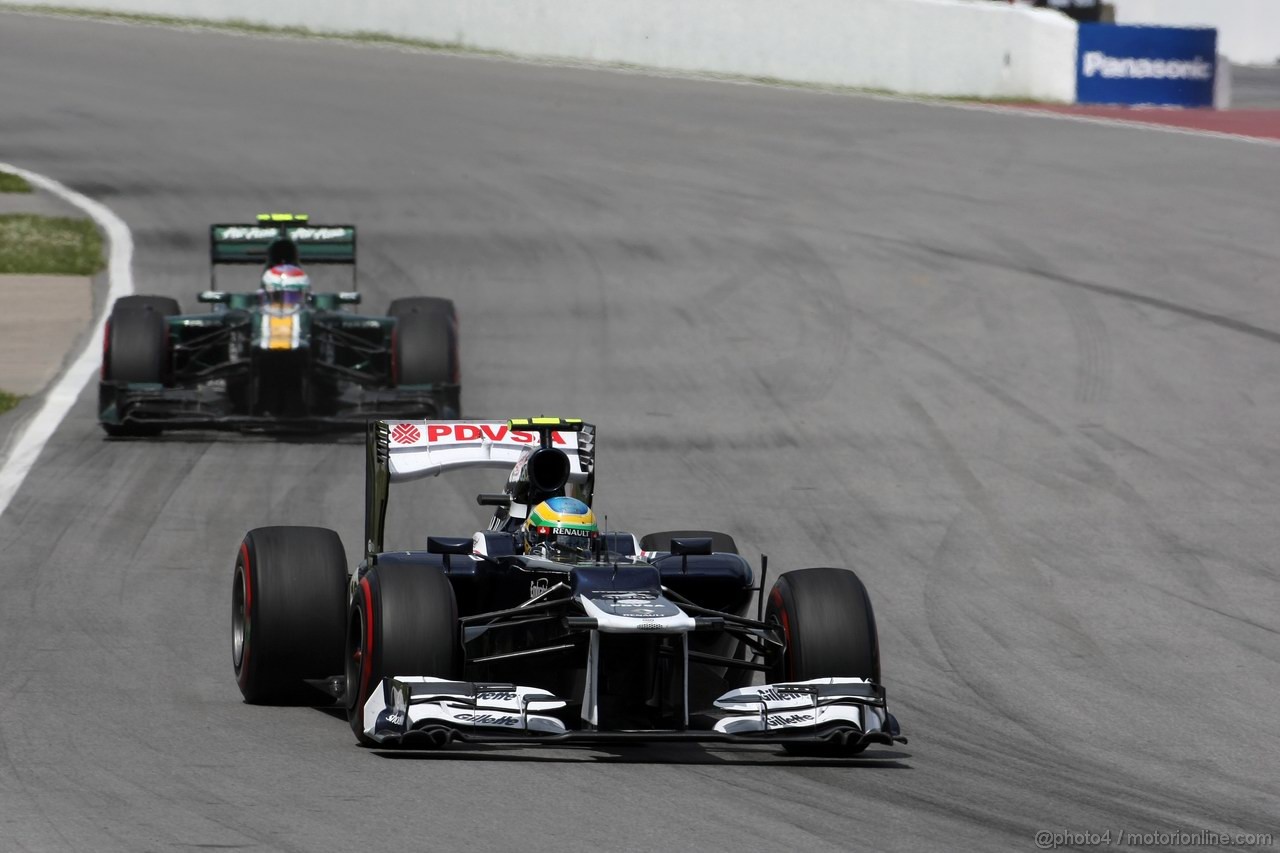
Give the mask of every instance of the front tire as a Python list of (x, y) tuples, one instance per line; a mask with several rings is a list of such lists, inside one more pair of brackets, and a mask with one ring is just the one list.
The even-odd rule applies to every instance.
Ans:
[(113, 304), (113, 312), (117, 310), (126, 311), (153, 311), (167, 317), (181, 314), (180, 303), (172, 297), (153, 295), (131, 295), (118, 298)]
[[(878, 636), (870, 599), (864, 585), (853, 571), (836, 568), (811, 568), (784, 573), (774, 585), (767, 603), (765, 621), (781, 625), (786, 647), (766, 676), (770, 683), (798, 682), (827, 677), (854, 677), (880, 683), (880, 668)], [(860, 753), (865, 746), (839, 746), (823, 744), (785, 744), (784, 749), (795, 754), (852, 755)]]
[(379, 689), (383, 678), (397, 676), (430, 676), (455, 680), (461, 672), (457, 605), (452, 586), (444, 573), (435, 567), (386, 564), (370, 568), (356, 586), (347, 621), (346, 663), (347, 705), (349, 723), (358, 741), (366, 746), (373, 743), (364, 735), (364, 704), (375, 689)]
[(303, 681), (307, 679), (326, 679), (342, 672), (347, 580), (345, 550), (336, 532), (316, 527), (265, 527), (252, 530), (244, 537), (235, 565), (232, 596), (233, 614), (232, 637), (233, 665), (237, 681), (246, 702), (253, 704), (315, 703), (322, 695)]
[[(181, 313), (177, 301), (169, 297), (149, 296), (127, 296), (116, 300), (104, 331), (102, 383), (141, 383), (164, 384), (168, 378), (170, 363), (167, 317)], [(158, 435), (161, 429), (153, 426), (102, 423), (104, 429), (110, 437)]]
[[(393, 337), (393, 383), (397, 386), (432, 385), (459, 385), (460, 378), (457, 313), (452, 300), (435, 297), (415, 297), (393, 300), (387, 313), (397, 321)], [(456, 397), (450, 401), (455, 410), (460, 409), (460, 401)]]

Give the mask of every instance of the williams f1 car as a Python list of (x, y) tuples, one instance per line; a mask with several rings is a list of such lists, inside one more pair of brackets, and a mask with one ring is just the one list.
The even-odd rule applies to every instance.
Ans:
[[(587, 547), (570, 556), (530, 548), (526, 532), (547, 523), (537, 514), (558, 500), (588, 510), (594, 490), (595, 429), (579, 421), (539, 417), (505, 422), (411, 421), (371, 423), (368, 429), (364, 556), (348, 575), (342, 542), (332, 530), (312, 527), (265, 527), (248, 532), (235, 559), (233, 590), (233, 664), (239, 687), (248, 703), (321, 703), (324, 693), (345, 710), (354, 734), (364, 745), (426, 747), (462, 743), (575, 743), (670, 740), (780, 744), (790, 752), (855, 755), (870, 745), (904, 742), (881, 685), (877, 632), (868, 593), (853, 571), (815, 567), (783, 573), (753, 611), (752, 598), (764, 591), (765, 557), (758, 576), (725, 533), (672, 530), (639, 538), (627, 532), (593, 531), (582, 541)], [(488, 529), (466, 537), (424, 536), (425, 549), (386, 550), (383, 543), (390, 484), (476, 466), (509, 470), (505, 491), (477, 497), (496, 510)], [(539, 527), (540, 534), (583, 532)]]
[[(108, 435), (146, 435), (179, 428), (226, 429), (362, 429), (373, 418), (458, 417), (460, 402), (457, 320), (453, 302), (443, 298), (417, 297), (392, 300), (386, 317), (359, 315), (349, 309), (361, 301), (358, 291), (312, 292), (302, 265), (349, 265), (355, 285), (356, 229), (351, 225), (311, 225), (303, 215), (265, 214), (249, 225), (211, 225), (211, 289), (200, 293), (197, 301), (208, 306), (206, 313), (183, 314), (173, 297), (129, 296), (116, 300), (106, 324), (99, 399), (99, 420)], [(252, 265), (283, 271), (279, 294), (263, 289), (241, 293), (217, 289), (217, 268), (223, 264)]]

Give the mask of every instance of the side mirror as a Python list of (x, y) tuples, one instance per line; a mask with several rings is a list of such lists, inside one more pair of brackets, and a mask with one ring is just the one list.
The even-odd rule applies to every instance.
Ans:
[(230, 293), (223, 291), (208, 290), (201, 292), (198, 296), (198, 302), (204, 304), (226, 304), (230, 302)]
[(355, 290), (336, 293), (336, 301), (338, 304), (357, 305), (361, 304), (361, 294)]
[(429, 536), (427, 542), (428, 553), (441, 554), (468, 555), (472, 553), (472, 542), (471, 538)]
[(671, 553), (676, 556), (707, 555), (712, 554), (712, 539), (708, 536), (698, 538), (672, 538), (671, 543)]

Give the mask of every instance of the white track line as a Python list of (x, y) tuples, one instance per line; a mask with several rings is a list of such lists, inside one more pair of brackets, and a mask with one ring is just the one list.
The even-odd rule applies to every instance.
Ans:
[(0, 515), (4, 512), (32, 468), (42, 449), (74, 403), (82, 390), (99, 369), (103, 343), (103, 325), (116, 298), (134, 293), (131, 271), (133, 240), (127, 225), (109, 208), (47, 177), (0, 161), (0, 170), (19, 175), (30, 183), (56, 195), (87, 213), (104, 231), (109, 241), (108, 290), (100, 316), (94, 319), (93, 332), (74, 362), (64, 370), (53, 386), (46, 391), (40, 408), (22, 428), (0, 464)]

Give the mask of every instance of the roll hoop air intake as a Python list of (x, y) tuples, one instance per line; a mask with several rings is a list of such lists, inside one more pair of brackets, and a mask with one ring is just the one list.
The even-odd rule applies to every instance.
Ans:
[(580, 430), (584, 427), (581, 419), (551, 417), (511, 418), (508, 423), (510, 429), (536, 432), (539, 436), (539, 448), (531, 453), (524, 465), (513, 495), (515, 499), (531, 507), (548, 498), (563, 494), (571, 472), (571, 463), (565, 452), (554, 446), (553, 433), (557, 430)]
[(535, 504), (549, 497), (562, 493), (570, 474), (570, 462), (568, 456), (559, 448), (542, 447), (532, 453), (526, 465), (530, 491), (530, 504)]

